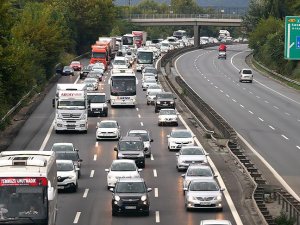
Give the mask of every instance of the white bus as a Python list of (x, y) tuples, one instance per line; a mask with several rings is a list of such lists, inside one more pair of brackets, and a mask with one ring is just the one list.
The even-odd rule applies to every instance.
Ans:
[(110, 83), (110, 100), (109, 100), (112, 107), (115, 106), (131, 106), (135, 107), (136, 103), (136, 99), (137, 81), (135, 74), (132, 69), (120, 69), (118, 70), (114, 69), (111, 71), (111, 75), (109, 83)]
[(146, 67), (148, 65), (153, 66), (154, 58), (154, 51), (149, 48), (139, 48), (137, 51), (137, 59), (136, 70), (138, 71), (142, 71), (144, 67)]
[(42, 225), (56, 225), (57, 203), (57, 172), (55, 154), (53, 151), (5, 151), (0, 154), (0, 224), (14, 224), (27, 225), (31, 224)]

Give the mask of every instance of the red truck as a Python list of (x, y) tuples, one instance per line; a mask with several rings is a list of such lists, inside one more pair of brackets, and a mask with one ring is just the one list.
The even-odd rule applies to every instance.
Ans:
[(101, 62), (105, 65), (105, 69), (107, 69), (107, 67), (110, 63), (111, 57), (110, 58), (111, 52), (110, 43), (105, 41), (97, 41), (96, 44), (95, 44), (91, 46), (92, 50), (92, 56), (91, 54), (90, 64), (93, 64), (97, 62)]
[(134, 43), (137, 47), (138, 48), (139, 48), (146, 44), (147, 34), (147, 32), (143, 31), (132, 31), (132, 35), (134, 36), (134, 42), (136, 43)]

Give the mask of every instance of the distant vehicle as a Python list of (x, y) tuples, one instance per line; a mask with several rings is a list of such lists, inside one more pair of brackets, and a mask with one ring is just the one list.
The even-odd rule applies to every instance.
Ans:
[(156, 95), (154, 106), (155, 104), (155, 113), (158, 113), (161, 109), (166, 108), (171, 108), (175, 109), (176, 104), (175, 101), (176, 97), (174, 96), (172, 92), (163, 92)]
[(87, 90), (88, 91), (93, 91), (98, 90), (98, 84), (99, 80), (96, 78), (86, 78), (84, 81), (85, 86), (86, 84)]
[(73, 143), (54, 143), (51, 149), (51, 151), (57, 152), (58, 151), (80, 151), (74, 147)]
[(147, 67), (146, 67), (142, 70), (142, 74), (145, 74), (150, 73), (155, 74), (155, 77), (157, 81), (158, 79), (158, 73), (156, 68), (152, 66), (151, 67), (149, 66)]
[(107, 117), (108, 115), (108, 108), (107, 104), (106, 95), (105, 93), (97, 92), (88, 92), (87, 95), (89, 107), (88, 108), (88, 116), (103, 116)]
[(232, 225), (232, 223), (228, 220), (201, 220), (200, 223), (200, 225)]
[(89, 78), (95, 78), (99, 81), (97, 82), (102, 81), (103, 74), (101, 72), (95, 71), (91, 71), (87, 74), (86, 79)]
[(151, 89), (151, 91), (148, 91), (147, 89), (147, 97), (146, 95), (147, 101), (147, 105), (154, 105), (155, 99), (157, 94), (161, 93), (163, 91), (160, 89)]
[(185, 196), (185, 207), (188, 212), (191, 209), (199, 209), (210, 208), (217, 209), (221, 212), (223, 208), (222, 201), (222, 193), (224, 189), (219, 187), (218, 183), (213, 179), (195, 179), (190, 182), (187, 188), (183, 189), (186, 191)]
[(117, 146), (113, 150), (117, 152), (117, 159), (130, 159), (135, 160), (136, 165), (141, 168), (145, 168), (145, 158), (144, 147), (144, 143), (141, 137), (137, 137), (125, 136), (120, 139)]
[(166, 125), (171, 124), (171, 125), (174, 124), (176, 126), (178, 126), (178, 114), (175, 109), (171, 109), (165, 108), (167, 109), (161, 109), (158, 116), (158, 126)]
[(246, 81), (252, 83), (253, 81), (253, 73), (251, 69), (243, 68), (245, 69), (241, 69), (239, 72), (239, 82), (243, 82)]
[(116, 56), (118, 57), (115, 57), (113, 62), (112, 63), (112, 69), (127, 69), (129, 68), (129, 64), (128, 60), (124, 57), (120, 56)]
[(146, 44), (147, 36), (147, 32), (143, 31), (132, 31), (132, 33), (134, 36), (134, 43), (136, 44), (137, 48), (139, 48)]
[(219, 52), (226, 52), (227, 48), (225, 44), (223, 43), (222, 42), (219, 46)]
[(82, 79), (86, 77), (88, 73), (92, 70), (92, 66), (84, 66), (80, 72), (80, 79)]
[(154, 75), (152, 79), (152, 77), (145, 78), (142, 82), (142, 87), (143, 91), (146, 91), (149, 86), (150, 85), (157, 84), (157, 82), (155, 78), (155, 77)]
[(107, 185), (108, 189), (115, 186), (116, 183), (119, 178), (138, 178), (140, 177), (140, 173), (142, 170), (137, 167), (134, 160), (128, 159), (116, 159), (118, 160), (113, 160), (113, 161), (109, 169), (105, 169), (105, 170), (107, 173)]
[(151, 155), (151, 142), (153, 142), (153, 140), (150, 135), (150, 132), (146, 130), (129, 130), (127, 134), (127, 136), (136, 137), (140, 137), (142, 140), (144, 144), (144, 153), (146, 157), (150, 157)]
[(161, 42), (161, 48), (160, 46), (161, 52), (166, 53), (171, 50), (171, 47), (169, 41), (165, 40)]
[(182, 146), (179, 152), (180, 153), (176, 153), (177, 159), (177, 164), (176, 166), (178, 171), (185, 170), (192, 164), (197, 163), (202, 164), (200, 163), (205, 164), (208, 162), (207, 157), (208, 155), (202, 147), (196, 146)]
[(139, 48), (137, 51), (137, 59), (136, 70), (138, 71), (142, 71), (147, 65), (153, 66), (154, 58), (154, 54), (153, 50), (152, 50), (148, 48)]
[(187, 36), (187, 32), (184, 30), (178, 30), (173, 32), (173, 36), (179, 39), (183, 39), (182, 38)]
[(218, 59), (226, 59), (227, 57), (226, 52), (222, 51), (218, 53)]
[(55, 155), (57, 160), (71, 160), (75, 166), (78, 175), (78, 179), (80, 178), (81, 174), (81, 164), (83, 160), (79, 157), (79, 155), (78, 151), (56, 151)]
[(180, 129), (176, 130), (172, 130), (170, 134), (168, 136), (167, 134), (168, 142), (168, 148), (171, 152), (173, 150), (177, 150), (181, 149), (182, 146), (194, 146), (194, 137), (195, 137), (192, 133), (192, 132), (186, 129)]
[(82, 65), (80, 61), (72, 61), (70, 65), (70, 68), (71, 66), (74, 70), (75, 71), (80, 71), (82, 69)]
[(114, 139), (118, 140), (120, 137), (121, 136), (120, 131), (120, 127), (117, 121), (115, 120), (102, 120), (101, 122), (97, 122), (96, 138), (97, 140), (108, 139)]
[[(112, 204), (112, 216), (116, 216), (121, 213), (127, 213), (134, 212), (141, 213), (149, 217), (150, 211), (150, 199), (147, 193), (153, 190), (147, 187), (145, 182), (143, 178), (120, 178), (117, 182), (115, 188), (111, 188), (110, 191), (113, 192), (111, 204)], [(133, 199), (130, 201), (127, 199)]]
[(75, 167), (72, 160), (56, 160), (57, 168), (57, 181), (58, 189), (65, 189), (73, 191), (71, 192), (76, 192), (78, 188), (78, 172), (79, 168)]
[(72, 67), (68, 66), (64, 66), (63, 70), (62, 71), (62, 75), (70, 75), (74, 76), (74, 69)]

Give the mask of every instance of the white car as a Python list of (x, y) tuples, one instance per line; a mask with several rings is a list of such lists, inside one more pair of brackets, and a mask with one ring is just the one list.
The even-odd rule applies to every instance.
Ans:
[(210, 208), (217, 209), (221, 212), (223, 208), (222, 201), (222, 193), (224, 189), (219, 187), (218, 183), (213, 179), (196, 179), (194, 180), (193, 180), (189, 183), (188, 188), (184, 188), (184, 191), (186, 191), (185, 196), (185, 207), (188, 212), (191, 209), (199, 209)]
[(130, 159), (116, 159), (118, 160), (113, 160), (113, 161), (109, 169), (105, 169), (105, 170), (107, 173), (107, 188), (115, 187), (115, 185), (118, 179), (121, 178), (140, 178), (140, 173), (142, 170), (137, 167), (135, 161)]
[(186, 129), (179, 129), (177, 130), (172, 130), (170, 134), (168, 136), (167, 134), (168, 142), (168, 148), (170, 151), (173, 150), (178, 150), (183, 146), (194, 146), (194, 137), (195, 137), (192, 133), (192, 132)]
[(86, 78), (84, 81), (85, 85), (86, 84), (88, 92), (89, 91), (93, 91), (98, 90), (98, 84), (99, 80), (95, 78)]
[(188, 187), (188, 186), (191, 181), (191, 180), (200, 179), (213, 179), (217, 177), (217, 175), (214, 175), (212, 170), (210, 166), (206, 165), (198, 164), (191, 164), (188, 168), (186, 172), (186, 173), (181, 175), (183, 178), (183, 190)]
[(196, 146), (182, 146), (182, 147), (178, 153), (176, 153), (177, 159), (177, 164), (176, 166), (178, 171), (185, 170), (189, 167), (189, 165), (196, 163), (203, 164), (207, 164), (208, 160), (207, 159), (208, 152), (207, 154), (204, 149), (202, 147)]
[(147, 92), (147, 95), (150, 91), (159, 90), (162, 92), (164, 91), (160, 84), (159, 84), (155, 83), (157, 84), (152, 84), (148, 86), (146, 94)]
[(150, 157), (151, 155), (151, 142), (153, 142), (153, 140), (150, 135), (150, 132), (146, 130), (129, 130), (127, 134), (127, 136), (134, 136), (141, 137), (142, 140), (144, 145), (144, 153), (146, 157)]
[(56, 160), (57, 168), (57, 183), (58, 189), (65, 189), (70, 190), (74, 192), (76, 192), (78, 188), (78, 170), (79, 170), (74, 164), (72, 160)]
[(253, 73), (251, 69), (243, 68), (245, 69), (241, 69), (239, 72), (239, 81), (241, 82), (246, 81), (252, 83), (253, 81)]
[(146, 97), (147, 101), (147, 105), (154, 105), (155, 99), (157, 94), (162, 92), (162, 90), (160, 89), (153, 89), (155, 90), (151, 89), (153, 90), (149, 91), (147, 89), (147, 93)]
[(80, 151), (74, 147), (73, 143), (54, 143), (50, 151), (55, 151), (53, 152), (62, 151)]
[(147, 90), (147, 89), (150, 85), (157, 84), (157, 82), (155, 78), (147, 78), (149, 79), (144, 79), (142, 82), (142, 87), (143, 91)]
[(232, 225), (232, 223), (228, 220), (201, 220), (200, 223), (200, 225)]
[(106, 139), (114, 139), (118, 140), (120, 137), (120, 127), (117, 121), (115, 120), (102, 120), (102, 121), (97, 123), (96, 138), (97, 140)]
[(113, 62), (112, 63), (112, 69), (128, 69), (129, 67), (129, 62), (127, 58), (119, 56), (115, 57)]
[(175, 109), (171, 109), (165, 108), (167, 109), (162, 109), (159, 111), (158, 118), (158, 126), (160, 126), (170, 124), (175, 124), (173, 125), (178, 126), (178, 114)]
[(104, 74), (105, 69), (105, 65), (102, 63), (95, 63), (92, 68), (92, 71), (98, 72), (102, 74)]

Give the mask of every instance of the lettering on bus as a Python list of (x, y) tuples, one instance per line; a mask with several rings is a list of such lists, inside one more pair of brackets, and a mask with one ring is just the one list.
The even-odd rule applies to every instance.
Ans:
[(28, 177), (24, 178), (0, 178), (0, 186), (47, 186), (47, 179), (43, 177), (35, 178), (37, 177)]
[(130, 98), (129, 96), (119, 96), (118, 99), (127, 100), (131, 99)]

